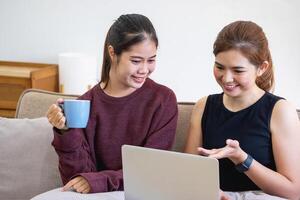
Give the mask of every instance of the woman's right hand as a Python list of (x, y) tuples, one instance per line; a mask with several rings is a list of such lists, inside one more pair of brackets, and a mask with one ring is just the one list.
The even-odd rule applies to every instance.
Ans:
[(49, 122), (55, 127), (59, 129), (61, 129), (65, 128), (65, 125), (66, 119), (61, 108), (57, 105), (63, 103), (63, 99), (62, 98), (58, 98), (60, 99), (57, 99), (56, 104), (52, 104), (49, 108), (46, 114), (47, 117)]

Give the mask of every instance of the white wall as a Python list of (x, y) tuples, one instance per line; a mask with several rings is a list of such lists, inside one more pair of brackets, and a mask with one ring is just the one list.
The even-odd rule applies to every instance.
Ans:
[(299, 89), (300, 61), (299, 51), (300, 45), (300, 0), (253, 0), (249, 1), (235, 0), (209, 0), (205, 1), (199, 0), (153, 0), (149, 1), (137, 0), (37, 0), (0, 0), (0, 60), (7, 60), (54, 63), (58, 63), (58, 53), (73, 51), (97, 55), (99, 66), (102, 61), (102, 50), (105, 36), (109, 27), (120, 14), (133, 13), (140, 13), (150, 17), (157, 31), (160, 42), (157, 69), (152, 76), (153, 79), (172, 88), (175, 92), (179, 101), (195, 101), (202, 96), (221, 91), (214, 80), (212, 73), (213, 62), (212, 45), (217, 34), (223, 26), (235, 20), (252, 20), (263, 27), (268, 37), (275, 66), (276, 84), (275, 94), (280, 95), (295, 103), (300, 109), (300, 94)]

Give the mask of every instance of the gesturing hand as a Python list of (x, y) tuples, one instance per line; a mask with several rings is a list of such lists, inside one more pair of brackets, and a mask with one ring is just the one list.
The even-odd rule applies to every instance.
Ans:
[(68, 182), (63, 188), (62, 191), (66, 191), (74, 189), (73, 190), (79, 193), (81, 193), (85, 194), (90, 192), (91, 188), (88, 182), (85, 178), (81, 176), (78, 176)]
[(206, 156), (218, 159), (224, 158), (228, 158), (233, 162), (236, 164), (243, 162), (246, 159), (247, 155), (244, 151), (240, 148), (239, 143), (237, 140), (227, 139), (226, 142), (226, 146), (222, 148), (216, 149), (211, 149), (211, 150), (200, 147), (198, 147), (198, 151), (200, 155)]

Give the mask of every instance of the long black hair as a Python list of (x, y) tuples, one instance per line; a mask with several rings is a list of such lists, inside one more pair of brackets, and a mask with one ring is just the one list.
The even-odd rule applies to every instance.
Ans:
[(108, 32), (105, 40), (104, 49), (102, 69), (101, 78), (100, 82), (104, 83), (106, 88), (109, 81), (109, 74), (111, 66), (111, 59), (109, 55), (108, 48), (111, 44), (114, 50), (114, 52), (118, 57), (124, 51), (128, 50), (131, 46), (143, 41), (147, 39), (151, 39), (156, 45), (157, 48), (158, 44), (158, 39), (154, 28), (150, 20), (145, 16), (138, 14), (125, 14), (127, 15), (122, 15), (113, 23)]

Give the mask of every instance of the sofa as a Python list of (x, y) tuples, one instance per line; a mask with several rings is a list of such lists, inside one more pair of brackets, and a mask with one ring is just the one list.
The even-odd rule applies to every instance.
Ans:
[[(51, 144), (53, 138), (52, 127), (45, 116), (47, 110), (51, 104), (55, 103), (57, 98), (67, 98), (74, 99), (79, 96), (51, 92), (35, 89), (28, 89), (23, 92), (18, 101), (15, 118), (11, 119), (5, 118), (0, 118), (0, 180), (0, 200), (18, 200), (29, 199), (39, 194), (62, 186), (58, 168), (58, 158)], [(190, 116), (194, 103), (182, 102), (178, 103), (179, 114), (175, 142), (171, 150), (181, 152), (183, 151)]]
[[(55, 103), (57, 98), (69, 98), (74, 99), (79, 96), (73, 95), (69, 95), (57, 93), (34, 89), (28, 89), (23, 92), (18, 101), (15, 118), (11, 119), (0, 117), (0, 194), (0, 200), (22, 200), (29, 199), (39, 194), (62, 186), (58, 168), (58, 158), (51, 144), (53, 137), (52, 128), (45, 116), (46, 111), (51, 104)], [(184, 147), (189, 120), (194, 103), (178, 102), (179, 114), (175, 142), (172, 150), (182, 152)], [(297, 110), (299, 118), (300, 118), (300, 111)]]

